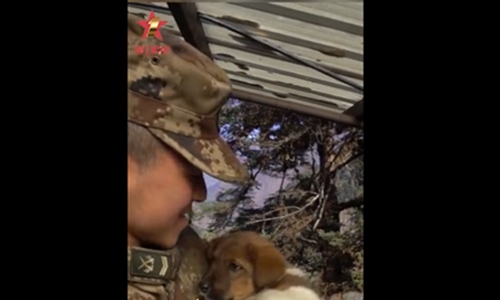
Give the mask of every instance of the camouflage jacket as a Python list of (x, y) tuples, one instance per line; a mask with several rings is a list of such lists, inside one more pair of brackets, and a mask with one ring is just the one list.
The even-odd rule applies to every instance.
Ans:
[(128, 247), (128, 300), (198, 300), (198, 285), (207, 267), (204, 254), (206, 242), (200, 238), (192, 228), (188, 227), (183, 231), (175, 248), (165, 251), (159, 251), (134, 247)]

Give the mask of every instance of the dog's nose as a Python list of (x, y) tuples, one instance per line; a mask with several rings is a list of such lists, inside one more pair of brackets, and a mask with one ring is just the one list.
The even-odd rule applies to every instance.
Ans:
[(199, 288), (202, 293), (208, 293), (210, 289), (210, 285), (208, 281), (202, 281), (201, 283), (200, 281)]

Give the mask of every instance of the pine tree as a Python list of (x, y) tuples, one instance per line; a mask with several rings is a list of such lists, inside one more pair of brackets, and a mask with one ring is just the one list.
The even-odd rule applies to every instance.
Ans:
[[(220, 115), (221, 129), (228, 143), (245, 162), (252, 174), (250, 182), (244, 185), (228, 189), (219, 194), (215, 203), (204, 205), (202, 215), (209, 215), (213, 218), (204, 235), (209, 238), (229, 230), (252, 230), (262, 234), (274, 242), (291, 262), (306, 270), (317, 284), (324, 296), (328, 297), (338, 292), (363, 291), (363, 130), (347, 129), (340, 133), (335, 131), (334, 123), (237, 100), (231, 100)], [(262, 174), (272, 177), (278, 188), (278, 192), (269, 196), (260, 206), (253, 201), (253, 193), (263, 183), (258, 181)]]

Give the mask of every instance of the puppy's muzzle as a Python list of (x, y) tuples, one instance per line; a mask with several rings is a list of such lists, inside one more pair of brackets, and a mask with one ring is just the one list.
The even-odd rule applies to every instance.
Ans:
[(200, 292), (200, 295), (202, 295), (204, 299), (209, 300), (232, 300), (232, 298), (227, 299), (224, 295), (225, 295), (225, 291), (221, 289), (216, 286), (214, 286), (212, 281), (208, 278), (204, 279), (200, 282), (198, 287)]
[(202, 281), (201, 281), (199, 285), (199, 289), (202, 294), (208, 295), (210, 293), (211, 287), (210, 283), (208, 281), (204, 280)]

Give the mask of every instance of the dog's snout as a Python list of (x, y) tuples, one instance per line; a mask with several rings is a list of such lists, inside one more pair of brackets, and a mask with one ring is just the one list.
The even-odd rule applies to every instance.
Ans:
[(200, 282), (199, 287), (200, 291), (203, 293), (208, 293), (210, 289), (210, 283), (208, 281), (204, 280)]

